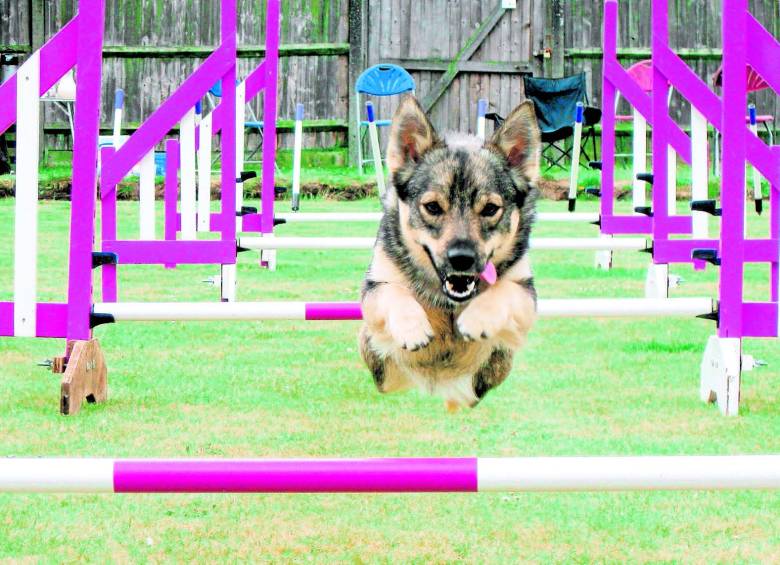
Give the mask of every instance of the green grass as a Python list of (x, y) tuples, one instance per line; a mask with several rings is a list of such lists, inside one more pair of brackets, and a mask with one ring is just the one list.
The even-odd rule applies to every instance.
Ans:
[[(414, 392), (395, 396), (379, 396), (357, 353), (355, 322), (147, 323), (101, 326), (96, 330), (110, 366), (110, 398), (107, 404), (87, 406), (77, 417), (57, 415), (58, 379), (34, 363), (62, 351), (62, 341), (10, 339), (0, 341), (2, 367), (0, 456), (228, 457), (620, 455), (639, 454), (723, 454), (780, 452), (780, 352), (775, 341), (747, 340), (746, 351), (771, 364), (744, 376), (741, 417), (729, 420), (698, 400), (698, 368), (706, 339), (715, 330), (711, 322), (695, 319), (628, 320), (544, 319), (538, 322), (509, 379), (474, 410), (447, 414), (440, 400)], [(156, 561), (477, 562), (764, 562), (780, 560), (780, 494), (769, 492), (653, 492), (441, 495), (0, 495), (0, 562)], [(369, 252), (281, 251), (277, 273), (259, 269), (256, 255), (241, 254), (239, 297), (245, 300), (356, 299)], [(592, 252), (537, 252), (532, 258), (540, 297), (641, 296), (646, 255), (619, 253), (612, 272), (595, 271)], [(210, 267), (127, 267), (122, 270), (120, 295), (123, 300), (217, 300), (218, 290), (198, 282), (216, 271)], [(68, 202), (42, 202), (40, 296), (52, 300), (64, 298)], [(295, 225), (280, 227), (282, 235), (371, 235), (371, 225)], [(676, 296), (714, 294), (716, 271), (673, 268), (687, 280)], [(337, 203), (306, 200), (305, 210), (378, 210), (376, 200)], [(0, 300), (11, 297), (12, 245), (0, 247)], [(535, 235), (593, 236), (592, 226), (542, 224)], [(761, 297), (768, 291), (765, 267), (747, 271), (747, 295)], [(0, 199), (0, 240), (12, 242), (13, 201)], [(125, 237), (137, 234), (136, 203), (122, 202), (119, 209)], [(542, 203), (544, 211), (562, 210), (561, 203)], [(594, 204), (581, 203), (580, 210), (595, 210)], [(751, 215), (752, 231), (759, 232), (757, 219)]]
[[(69, 181), (72, 177), (72, 167), (68, 164), (57, 164), (59, 165), (41, 167), (39, 171), (39, 180), (42, 185), (46, 185), (53, 182), (64, 181)], [(0, 183), (13, 183), (15, 179), (15, 175), (9, 174), (0, 175)]]

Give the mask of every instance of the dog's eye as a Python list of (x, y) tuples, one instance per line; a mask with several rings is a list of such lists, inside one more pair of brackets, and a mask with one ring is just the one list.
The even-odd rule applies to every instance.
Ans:
[(493, 217), (498, 212), (500, 208), (496, 205), (492, 203), (488, 203), (482, 210), (480, 213), (481, 216), (486, 217)]
[(440, 205), (436, 201), (432, 201), (427, 203), (423, 205), (426, 211), (433, 216), (439, 216), (444, 212)]

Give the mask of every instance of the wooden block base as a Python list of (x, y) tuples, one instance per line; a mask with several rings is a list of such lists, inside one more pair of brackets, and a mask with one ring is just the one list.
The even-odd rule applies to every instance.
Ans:
[(60, 407), (61, 414), (68, 415), (77, 413), (85, 401), (90, 403), (103, 402), (107, 399), (107, 369), (104, 358), (97, 339), (68, 342), (65, 356), (53, 359), (52, 371), (56, 373), (63, 373), (61, 384)]

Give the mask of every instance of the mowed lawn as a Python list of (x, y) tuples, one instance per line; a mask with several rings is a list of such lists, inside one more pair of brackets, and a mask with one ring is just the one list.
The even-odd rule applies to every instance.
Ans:
[[(698, 399), (699, 365), (707, 337), (716, 330), (712, 321), (684, 319), (540, 319), (510, 378), (473, 410), (448, 415), (439, 399), (416, 393), (380, 397), (356, 351), (357, 322), (126, 323), (96, 328), (110, 367), (110, 400), (66, 419), (58, 414), (58, 379), (35, 363), (62, 352), (62, 340), (0, 339), (0, 456), (217, 457), (518, 456), (557, 455), (721, 454), (780, 453), (780, 349), (775, 341), (748, 340), (745, 350), (770, 365), (744, 375), (741, 417), (728, 419)], [(464, 560), (477, 563), (623, 561), (780, 562), (780, 494), (772, 492), (729, 492), (338, 495), (0, 495), (0, 562), (183, 561), (447, 562)], [(366, 251), (283, 251), (276, 273), (260, 269), (255, 253), (242, 254), (239, 267), (239, 297), (243, 300), (355, 300), (370, 254)], [(618, 253), (612, 272), (594, 270), (592, 252), (539, 252), (533, 255), (539, 297), (641, 297), (647, 254)], [(217, 271), (212, 267), (130, 267), (121, 270), (121, 300), (218, 300), (218, 289), (200, 282)], [(40, 296), (48, 300), (64, 300), (69, 205), (62, 202), (40, 203)], [(0, 300), (11, 298), (13, 200), (0, 203)], [(280, 235), (373, 235), (372, 225), (299, 224), (280, 227)], [(680, 265), (672, 270), (687, 280), (674, 296), (714, 296), (717, 272), (712, 267), (701, 274)], [(303, 201), (305, 211), (377, 211), (377, 201), (352, 202)], [(540, 224), (535, 236), (594, 236), (597, 230), (589, 225)], [(749, 269), (747, 295), (760, 299), (768, 293), (767, 268)], [(119, 204), (124, 236), (137, 234), (136, 203)], [(563, 212), (565, 203), (543, 202), (541, 210)], [(595, 202), (584, 202), (579, 210), (596, 211)], [(751, 216), (751, 231), (760, 233), (759, 220)]]

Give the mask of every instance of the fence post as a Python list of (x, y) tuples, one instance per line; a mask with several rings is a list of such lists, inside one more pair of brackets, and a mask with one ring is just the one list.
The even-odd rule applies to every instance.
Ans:
[(349, 0), (348, 9), (348, 32), (349, 50), (348, 73), (348, 87), (349, 97), (347, 118), (348, 126), (348, 149), (350, 166), (357, 166), (357, 151), (360, 133), (359, 127), (355, 122), (355, 116), (359, 114), (354, 86), (364, 66), (364, 24), (365, 0)]
[(545, 75), (550, 77), (557, 78), (564, 76), (564, 16), (563, 3), (559, 0), (552, 0), (546, 3), (547, 8), (544, 29), (545, 44), (551, 51), (551, 58), (544, 58), (544, 67)]

